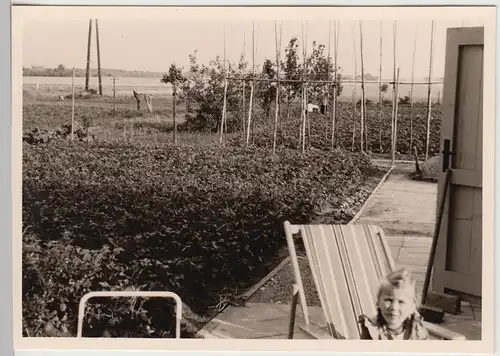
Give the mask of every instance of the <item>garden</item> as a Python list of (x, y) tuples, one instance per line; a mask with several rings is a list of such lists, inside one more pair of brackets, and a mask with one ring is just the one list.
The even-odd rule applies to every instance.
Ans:
[[(71, 128), (71, 107), (54, 103), (24, 103), (23, 125), (23, 335), (32, 337), (76, 335), (78, 303), (87, 292), (105, 290), (130, 290), (173, 291), (181, 297), (187, 309), (181, 337), (190, 337), (221, 309), (221, 303), (244, 303), (238, 297), (273, 269), (287, 254), (282, 222), (307, 223), (313, 222), (348, 223), (385, 172), (371, 165), (371, 157), (376, 153), (383, 155), (390, 151), (391, 104), (366, 103), (367, 150), (360, 151), (359, 124), (359, 103), (354, 116), (352, 103), (338, 102), (334, 144), (332, 148), (331, 114), (309, 114), (306, 150), (299, 147), (300, 108), (291, 98), (301, 96), (296, 86), (284, 87), (281, 117), (277, 129), (277, 150), (272, 152), (273, 137), (275, 88), (265, 82), (256, 88), (250, 144), (245, 144), (245, 121), (249, 100), (247, 87), (243, 97), (242, 82), (228, 84), (227, 137), (219, 144), (224, 82), (223, 66), (219, 58), (201, 66), (192, 54), (188, 80), (173, 65), (162, 80), (179, 87), (173, 108), (160, 108), (150, 116), (131, 107), (75, 105), (75, 116), (78, 126)], [(173, 337), (175, 324), (174, 309), (171, 300), (122, 299), (90, 300), (84, 320), (84, 337)], [(403, 98), (399, 110), (397, 151), (411, 155), (411, 146), (423, 153), (426, 137), (426, 105), (416, 102), (413, 108)], [(434, 104), (430, 131), (429, 152), (437, 152), (439, 143), (440, 105)], [(247, 62), (230, 65), (231, 75), (249, 75)], [(283, 66), (290, 77), (302, 71), (298, 63), (289, 60)], [(265, 62), (260, 76), (273, 76), (273, 64)], [(311, 63), (324, 63), (322, 52), (315, 51)], [(297, 54), (292, 40), (287, 53), (288, 59)], [(322, 94), (318, 86), (315, 96)]]

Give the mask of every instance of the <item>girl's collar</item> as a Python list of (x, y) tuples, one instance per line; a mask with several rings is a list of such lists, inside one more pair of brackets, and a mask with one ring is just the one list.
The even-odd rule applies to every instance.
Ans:
[(389, 329), (385, 320), (382, 316), (379, 309), (377, 316), (371, 318), (365, 315), (364, 314), (360, 316), (359, 321), (368, 331), (371, 337), (375, 340), (380, 338), (380, 336), (385, 339), (389, 334), (394, 335), (399, 335), (404, 332), (411, 330), (415, 322), (419, 323), (423, 320), (422, 316), (416, 311), (406, 320), (403, 323), (401, 327), (401, 332), (397, 333)]

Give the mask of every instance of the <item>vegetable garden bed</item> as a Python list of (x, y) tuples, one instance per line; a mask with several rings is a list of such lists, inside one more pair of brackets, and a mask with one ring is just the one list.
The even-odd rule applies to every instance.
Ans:
[[(290, 303), (295, 281), (292, 263), (289, 261), (271, 278), (262, 285), (248, 300), (248, 302), (255, 303), (268, 303), (285, 304)], [(354, 191), (351, 196), (347, 199), (339, 209), (325, 216), (318, 217), (315, 223), (334, 224), (348, 224), (358, 212), (380, 182), (383, 176), (375, 175), (366, 180), (364, 184)], [(299, 258), (299, 268), (306, 297), (307, 302), (309, 306), (321, 306), (318, 293), (316, 288), (309, 263), (301, 239), (297, 239), (296, 244), (297, 254)], [(342, 211), (342, 216), (339, 215), (339, 211)]]
[[(86, 292), (98, 290), (167, 290), (176, 292), (201, 320), (208, 321), (222, 294), (236, 295), (257, 282), (281, 261), (285, 244), (283, 222), (308, 223), (317, 218), (319, 212), (333, 208), (332, 218), (341, 221), (354, 214), (348, 200), (354, 191), (362, 189), (368, 178), (384, 174), (371, 166), (368, 156), (335, 150), (331, 152), (283, 150), (272, 156), (268, 150), (163, 144), (135, 145), (127, 143), (70, 143), (63, 140), (39, 145), (23, 145), (23, 222), (26, 232), (23, 237), (23, 329), (25, 335), (40, 336), (75, 335), (78, 302)], [(84, 322), (84, 336), (151, 337), (172, 337), (174, 323), (172, 303), (165, 300), (91, 300)], [(192, 331), (185, 330), (182, 337), (192, 337)]]

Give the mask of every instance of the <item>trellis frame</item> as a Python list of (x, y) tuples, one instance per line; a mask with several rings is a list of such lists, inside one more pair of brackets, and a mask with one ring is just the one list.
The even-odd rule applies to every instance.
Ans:
[[(222, 129), (226, 122), (227, 81), (231, 80), (243, 82), (244, 89), (246, 82), (251, 82), (251, 89), (246, 132), (246, 145), (249, 145), (255, 82), (269, 82), (276, 83), (277, 87), (276, 108), (273, 139), (273, 154), (276, 150), (276, 137), (279, 102), (279, 88), (282, 83), (302, 83), (303, 90), (302, 101), (301, 126), (299, 144), (305, 151), (305, 132), (307, 121), (307, 84), (317, 83), (328, 85), (334, 92), (332, 119), (332, 148), (334, 144), (337, 100), (337, 88), (338, 84), (337, 70), (338, 28), (336, 19), (334, 32), (335, 52), (335, 66), (334, 70), (335, 76), (332, 80), (314, 80), (308, 79), (305, 69), (307, 50), (305, 46), (307, 34), (302, 27), (303, 57), (304, 66), (302, 78), (297, 80), (284, 79), (280, 77), (279, 68), (282, 28), (281, 26), (279, 45), (278, 40), (277, 27), (275, 22), (276, 54), (278, 68), (276, 78), (272, 79), (255, 77), (255, 20), (252, 24), (252, 78), (229, 77), (226, 69), (225, 74), (225, 90), (223, 108), (221, 120), (221, 145), (222, 141)], [(381, 98), (380, 92), (382, 84), (393, 85), (393, 98), (392, 102), (393, 112), (391, 122), (391, 153), (393, 166), (397, 147), (397, 114), (399, 85), (411, 85), (411, 108), (413, 112), (413, 86), (418, 85), (428, 85), (427, 112), (427, 125), (425, 158), (428, 158), (430, 122), (432, 102), (431, 97), (431, 89), (433, 84), (443, 84), (443, 81), (432, 81), (433, 40), (434, 34), (434, 22), (432, 20), (429, 71), (429, 77), (427, 82), (413, 82), (413, 74), (410, 82), (399, 81), (399, 68), (396, 64), (396, 55), (397, 21), (393, 21), (393, 81), (382, 81), (381, 77), (376, 81), (364, 80), (364, 75), (361, 79), (362, 90), (361, 125), (360, 132), (362, 137), (366, 130), (363, 126), (365, 121), (364, 84), (379, 84), (379, 102)], [(355, 70), (354, 80), (342, 80), (341, 83), (355, 83), (353, 95), (354, 105), (353, 110), (356, 110), (355, 94), (357, 81)], [(224, 67), (226, 68), (226, 31), (224, 31)], [(360, 48), (362, 53), (362, 26), (360, 21)], [(355, 124), (353, 120), (353, 144), (355, 137)], [(363, 140), (361, 136), (361, 151), (364, 151)], [(382, 46), (382, 25), (381, 32), (380, 46)], [(363, 53), (360, 54), (363, 68)], [(331, 27), (329, 25), (329, 43)], [(327, 57), (330, 61), (330, 50)], [(381, 109), (383, 103), (379, 103)], [(382, 47), (380, 49), (382, 58)]]

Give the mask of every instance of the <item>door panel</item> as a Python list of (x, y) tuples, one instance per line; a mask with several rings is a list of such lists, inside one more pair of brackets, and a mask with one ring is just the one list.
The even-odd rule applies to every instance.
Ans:
[[(438, 186), (438, 204), (443, 193), (448, 194), (442, 220), (433, 273), (432, 289), (436, 291), (452, 290), (477, 297), (481, 297), (482, 279), (482, 152), (482, 115), (483, 105), (482, 101), (483, 79), (483, 28), (454, 28), (447, 31), (445, 74), (443, 93), (443, 113), (441, 129), (441, 148), (443, 149), (445, 140), (449, 140), (452, 153), (450, 165), (452, 172), (450, 189), (444, 193), (444, 172), (441, 171)], [(441, 157), (441, 167), (443, 163), (443, 151)]]

